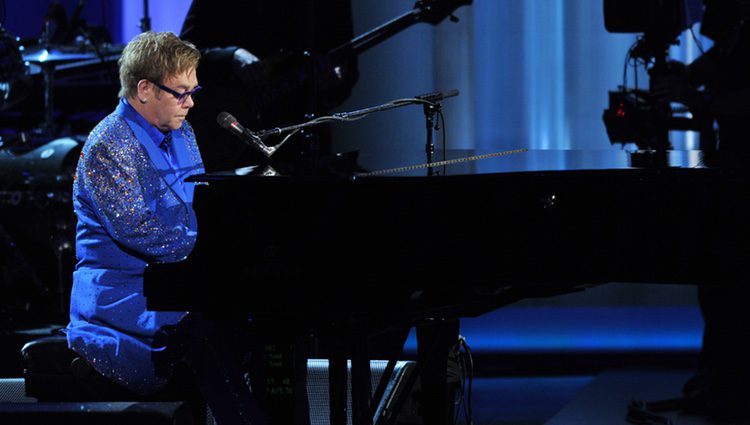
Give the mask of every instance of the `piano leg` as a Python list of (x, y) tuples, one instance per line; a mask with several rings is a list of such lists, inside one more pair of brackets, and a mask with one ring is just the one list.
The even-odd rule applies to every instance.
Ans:
[(459, 320), (453, 320), (437, 320), (417, 326), (417, 362), (420, 372), (421, 396), (421, 409), (423, 413), (423, 423), (434, 425), (446, 425), (454, 423), (454, 404), (455, 384), (448, 382), (448, 359), (450, 350), (457, 344), (459, 332)]
[(370, 358), (367, 346), (367, 336), (356, 336), (354, 342), (352, 361), (352, 425), (372, 425), (373, 419), (370, 409), (371, 385), (371, 381)]
[(330, 425), (346, 425), (347, 421), (347, 362), (346, 353), (342, 351), (338, 351), (330, 354), (329, 359), (329, 397), (330, 419)]
[[(352, 425), (364, 425), (392, 423), (386, 422), (384, 418), (374, 418), (377, 408), (380, 404), (395, 367), (396, 362), (402, 353), (402, 348), (409, 334), (409, 327), (372, 326), (365, 324), (355, 330), (349, 329), (327, 336), (326, 356), (329, 360), (329, 387), (330, 425), (345, 425), (347, 421), (347, 358), (351, 356), (351, 409)], [(389, 362), (373, 395), (371, 384), (371, 359), (387, 357)], [(395, 412), (388, 411), (388, 420), (395, 420), (398, 408), (402, 403), (394, 403), (392, 408)], [(373, 347), (377, 350), (377, 356), (373, 357)], [(387, 414), (384, 410), (381, 415)]]

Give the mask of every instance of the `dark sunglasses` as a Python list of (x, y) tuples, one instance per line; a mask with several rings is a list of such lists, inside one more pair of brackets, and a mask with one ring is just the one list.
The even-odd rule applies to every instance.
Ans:
[(191, 90), (180, 93), (175, 90), (163, 85), (153, 81), (149, 81), (153, 84), (162, 90), (174, 96), (177, 100), (179, 104), (184, 103), (188, 96), (193, 96), (202, 89), (201, 88), (200, 84)]

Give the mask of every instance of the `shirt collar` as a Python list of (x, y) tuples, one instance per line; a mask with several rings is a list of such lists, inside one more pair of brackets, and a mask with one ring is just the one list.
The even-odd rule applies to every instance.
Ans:
[[(119, 100), (122, 106), (122, 114), (128, 118), (135, 121), (146, 133), (154, 144), (159, 148), (166, 136), (156, 127), (150, 123), (129, 103), (125, 97), (123, 97)], [(172, 137), (174, 141), (176, 130), (172, 130)]]

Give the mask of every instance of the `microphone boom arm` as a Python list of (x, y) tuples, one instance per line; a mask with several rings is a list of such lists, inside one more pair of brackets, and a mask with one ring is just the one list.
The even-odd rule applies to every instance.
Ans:
[[(278, 127), (271, 129), (250, 133), (254, 143), (268, 158), (282, 146), (295, 134), (304, 128), (311, 127), (331, 122), (349, 122), (358, 120), (374, 113), (401, 107), (413, 104), (419, 104), (429, 106), (435, 106), (440, 101), (446, 98), (456, 96), (460, 93), (456, 89), (443, 92), (438, 92), (430, 93), (409, 98), (396, 99), (383, 104), (348, 112), (335, 113), (328, 116), (322, 116), (303, 123), (298, 124), (285, 127)], [(278, 136), (288, 133), (286, 137), (278, 144), (271, 146), (267, 146), (262, 140), (274, 136)]]

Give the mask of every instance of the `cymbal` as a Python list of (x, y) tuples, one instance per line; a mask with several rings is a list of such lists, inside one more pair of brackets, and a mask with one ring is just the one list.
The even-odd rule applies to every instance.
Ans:
[(66, 52), (56, 49), (49, 49), (44, 48), (30, 52), (23, 52), (22, 57), (24, 61), (40, 64), (58, 64), (97, 58), (94, 53), (72, 53)]

